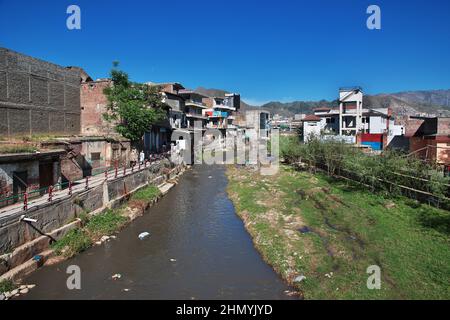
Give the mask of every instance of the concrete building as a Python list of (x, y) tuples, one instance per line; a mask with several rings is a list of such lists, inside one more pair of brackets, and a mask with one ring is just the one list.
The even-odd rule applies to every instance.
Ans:
[(363, 108), (362, 102), (363, 98), (362, 90), (359, 88), (351, 88), (349, 89), (340, 89), (340, 100), (338, 108), (315, 108), (313, 116), (307, 116), (302, 120), (303, 124), (303, 138), (306, 142), (312, 133), (324, 139), (354, 143), (371, 148), (373, 150), (382, 150), (389, 146), (394, 146), (393, 139), (404, 134), (404, 129), (402, 125), (396, 124), (395, 119), (390, 108), (375, 108), (373, 109)]
[(361, 130), (362, 120), (362, 111), (363, 93), (361, 87), (353, 87), (349, 88), (339, 88), (339, 135), (350, 135), (355, 136)]
[(62, 138), (46, 142), (41, 142), (42, 147), (63, 150), (66, 152), (61, 155), (61, 182), (75, 181), (90, 176), (104, 172), (108, 168), (116, 166), (122, 167), (129, 164), (132, 160), (131, 149), (131, 144), (129, 140), (117, 136), (114, 138), (110, 137), (106, 138), (103, 136), (79, 136), (66, 139)]
[(60, 166), (60, 156), (64, 154), (65, 150), (48, 150), (33, 154), (28, 153), (24, 154), (12, 154), (0, 156), (0, 200), (0, 208), (23, 200), (23, 192), (28, 192), (30, 198), (44, 194), (49, 186), (54, 185), (61, 182)]
[(450, 117), (410, 117), (406, 125), (406, 135), (409, 140), (409, 148), (410, 154), (434, 164), (445, 166), (447, 170), (450, 165)]
[(318, 137), (321, 135), (324, 125), (324, 123), (323, 119), (315, 115), (308, 115), (302, 119), (303, 125), (303, 140), (304, 142), (308, 142), (311, 138), (315, 136)]
[(44, 134), (80, 134), (80, 87), (81, 77), (80, 70), (76, 68), (67, 68), (9, 50), (5, 48), (0, 48), (0, 135), (10, 137), (23, 135)]
[(208, 109), (207, 103), (211, 101), (207, 96), (192, 90), (183, 89), (178, 91), (179, 95), (184, 98), (185, 102), (185, 112), (187, 120), (187, 128), (194, 131), (194, 125), (196, 121), (201, 122), (201, 128), (205, 129), (208, 121), (208, 117), (204, 115), (204, 110)]

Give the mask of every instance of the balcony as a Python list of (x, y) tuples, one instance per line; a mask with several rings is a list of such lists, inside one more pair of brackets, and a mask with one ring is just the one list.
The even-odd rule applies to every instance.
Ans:
[(188, 118), (192, 118), (205, 120), (209, 119), (205, 116), (200, 115), (202, 114), (195, 114), (190, 113), (186, 114), (187, 119)]
[(208, 108), (204, 103), (197, 101), (191, 100), (193, 99), (189, 99), (185, 101), (185, 105), (188, 106), (192, 106), (204, 109)]
[(214, 105), (213, 108), (216, 109), (231, 111), (236, 111), (236, 108), (229, 106), (221, 104), (217, 104), (219, 105)]

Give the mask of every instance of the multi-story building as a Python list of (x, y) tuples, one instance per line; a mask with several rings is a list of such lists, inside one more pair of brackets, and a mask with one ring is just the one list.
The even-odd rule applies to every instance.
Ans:
[(209, 109), (205, 102), (209, 97), (193, 90), (182, 89), (177, 93), (184, 98), (185, 102), (185, 113), (187, 121), (187, 128), (194, 131), (195, 122), (199, 122), (201, 124), (201, 128), (205, 129), (208, 121), (208, 117), (204, 114), (204, 110)]
[(336, 139), (369, 147), (374, 150), (381, 150), (388, 146), (395, 137), (404, 134), (404, 127), (396, 124), (390, 108), (375, 108), (373, 109), (363, 108), (362, 103), (363, 97), (361, 88), (355, 88), (353, 89), (341, 89), (340, 94), (339, 107), (335, 108), (318, 108), (314, 110), (314, 114), (307, 116), (302, 120), (303, 124), (303, 138), (306, 142), (312, 134), (327, 139)]

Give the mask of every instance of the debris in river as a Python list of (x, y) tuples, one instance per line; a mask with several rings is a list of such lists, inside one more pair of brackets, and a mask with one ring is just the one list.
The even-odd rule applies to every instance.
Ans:
[(110, 237), (108, 236), (102, 236), (100, 240), (101, 242), (105, 242), (110, 240)]
[(143, 232), (138, 235), (140, 236), (138, 236), (140, 240), (142, 240), (149, 236), (151, 234), (148, 232)]
[(120, 274), (114, 274), (112, 277), (113, 280), (116, 280), (121, 278), (123, 276)]
[(171, 262), (176, 262), (178, 260), (174, 259), (170, 259)]

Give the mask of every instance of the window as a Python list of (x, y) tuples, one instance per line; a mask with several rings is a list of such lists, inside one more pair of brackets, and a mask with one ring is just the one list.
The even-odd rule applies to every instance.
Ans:
[(91, 161), (96, 161), (100, 160), (100, 157), (101, 153), (99, 152), (94, 152), (96, 153), (91, 153)]

